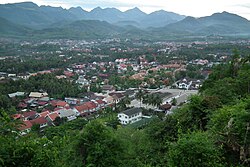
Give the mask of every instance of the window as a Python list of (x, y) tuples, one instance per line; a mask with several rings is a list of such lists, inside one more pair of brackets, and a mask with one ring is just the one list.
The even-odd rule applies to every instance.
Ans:
[(120, 118), (123, 116), (119, 115), (119, 119)]
[(129, 117), (125, 116), (126, 119)]

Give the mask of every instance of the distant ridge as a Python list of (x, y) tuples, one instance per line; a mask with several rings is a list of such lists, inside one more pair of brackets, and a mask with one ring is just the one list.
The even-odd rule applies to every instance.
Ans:
[(249, 20), (235, 14), (226, 12), (219, 13), (215, 13), (210, 16), (196, 18), (188, 16), (183, 16), (175, 13), (162, 10), (156, 11), (149, 14), (144, 13), (140, 9), (136, 7), (123, 12), (115, 8), (107, 8), (103, 9), (98, 7), (89, 12), (84, 10), (80, 7), (73, 7), (67, 10), (60, 7), (43, 6), (39, 6), (31, 2), (26, 2), (22, 3), (6, 4), (0, 6), (0, 37), (12, 37), (35, 38), (67, 38), (82, 39), (111, 38), (115, 37), (130, 38), (162, 39), (170, 37), (176, 37), (180, 38), (188, 36), (199, 36), (222, 35), (229, 36), (246, 35), (250, 36), (250, 24)]
[(234, 34), (250, 34), (250, 22), (246, 19), (238, 15), (226, 12), (221, 12), (223, 13), (216, 13), (210, 16), (202, 17), (201, 18), (187, 17), (184, 19), (178, 22), (171, 24), (168, 25), (162, 28), (157, 29), (157, 31), (167, 33), (175, 33), (179, 32), (183, 33), (200, 34), (206, 35), (213, 34), (219, 34), (228, 35), (233, 33)]
[[(110, 23), (116, 23), (116, 26), (119, 22), (130, 21), (137, 22), (138, 27), (142, 28), (153, 27), (160, 27), (166, 25), (170, 23), (176, 22), (186, 17), (178, 14), (174, 14), (176, 18), (173, 18), (173, 13), (169, 12), (164, 12), (160, 15), (151, 14), (147, 14), (143, 12), (138, 8), (136, 7), (123, 12), (115, 8), (107, 8), (103, 9), (99, 7), (95, 8), (89, 12), (84, 10), (80, 7), (73, 7), (67, 10), (60, 7), (43, 6), (39, 6), (32, 2), (24, 2), (22, 3), (4, 4), (0, 5), (0, 17), (4, 18), (12, 22), (32, 28), (37, 29), (49, 28), (50, 25), (61, 21), (66, 21), (87, 20), (95, 20), (106, 21)], [(162, 17), (166, 17), (163, 20)], [(154, 21), (156, 20), (162, 20), (160, 21)], [(152, 24), (148, 23), (152, 21)]]

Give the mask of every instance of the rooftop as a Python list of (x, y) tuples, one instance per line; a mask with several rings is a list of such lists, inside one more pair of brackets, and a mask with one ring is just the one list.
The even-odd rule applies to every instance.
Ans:
[(30, 129), (32, 127), (32, 123), (29, 121), (23, 121), (23, 122), (19, 128), (18, 129), (22, 131), (23, 130)]
[(60, 116), (61, 117), (68, 117), (74, 115), (75, 115), (74, 111), (70, 109), (69, 110), (65, 109), (61, 109), (63, 110), (59, 110), (58, 113)]
[(39, 117), (35, 119), (30, 121), (33, 125), (36, 124), (44, 124), (48, 122), (44, 117)]
[(142, 109), (140, 108), (131, 108), (133, 109), (129, 109), (122, 112), (124, 114), (129, 116), (142, 112)]

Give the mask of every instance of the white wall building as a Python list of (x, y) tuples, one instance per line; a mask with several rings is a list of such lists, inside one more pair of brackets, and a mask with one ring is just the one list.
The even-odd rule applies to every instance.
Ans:
[(122, 112), (118, 114), (118, 118), (121, 124), (125, 125), (133, 123), (138, 121), (142, 119), (142, 109), (140, 108), (131, 108), (133, 109), (129, 109)]
[(182, 80), (182, 81), (178, 83), (178, 88), (180, 89), (184, 89), (188, 90), (192, 84), (192, 81), (189, 81), (185, 79)]

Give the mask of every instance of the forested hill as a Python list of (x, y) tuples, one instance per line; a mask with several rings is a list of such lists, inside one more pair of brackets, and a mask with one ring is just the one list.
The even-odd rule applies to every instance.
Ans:
[(171, 114), (161, 119), (159, 118), (149, 124), (145, 127), (140, 129), (136, 129), (129, 127), (114, 126), (115, 116), (109, 118), (104, 122), (101, 117), (91, 121), (80, 119), (59, 126), (47, 128), (43, 132), (39, 132), (33, 129), (31, 133), (21, 137), (14, 133), (17, 122), (11, 119), (3, 109), (1, 110), (0, 125), (0, 166), (21, 166), (29, 167), (33, 166), (76, 167), (95, 166), (104, 167), (108, 166), (121, 167), (149, 167), (162, 166), (171, 167), (175, 166), (196, 167), (209, 167), (213, 166), (220, 167), (241, 167), (250, 165), (250, 99), (249, 95), (250, 91), (250, 70), (249, 57), (241, 57), (237, 50), (231, 58), (230, 62), (216, 66), (213, 71), (203, 85), (199, 95), (191, 97), (188, 102)]
[(115, 8), (107, 8), (103, 9), (98, 7), (88, 12), (79, 7), (67, 9), (63, 9), (62, 7), (40, 6), (31, 2), (22, 2), (24, 3), (0, 4), (0, 21), (1, 19), (0, 37), (5, 37), (31, 39), (89, 39), (112, 38), (120, 38), (143, 39), (151, 40), (154, 39), (180, 39), (192, 37), (221, 36), (237, 36), (250, 36), (250, 21), (242, 17), (232, 13), (225, 12), (219, 13), (215, 13), (209, 16), (198, 18), (183, 16), (175, 13), (162, 10), (156, 11), (149, 14), (144, 13), (138, 7), (123, 12)]

